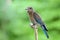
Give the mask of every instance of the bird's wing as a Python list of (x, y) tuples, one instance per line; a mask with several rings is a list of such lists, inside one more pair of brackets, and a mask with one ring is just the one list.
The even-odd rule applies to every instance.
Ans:
[(38, 14), (36, 13), (34, 13), (33, 16), (36, 22), (42, 26), (42, 28), (43, 26), (45, 30), (48, 31), (45, 25)]
[(36, 22), (40, 24), (40, 25), (44, 25), (44, 24), (40, 17), (37, 13), (34, 12), (33, 16)]

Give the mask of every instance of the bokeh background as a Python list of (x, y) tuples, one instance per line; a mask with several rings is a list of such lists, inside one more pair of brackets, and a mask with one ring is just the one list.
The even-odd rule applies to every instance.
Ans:
[(40, 15), (42, 19), (45, 23), (49, 31), (48, 32), (50, 38), (48, 39), (47, 39), (45, 35), (41, 29), (42, 28), (38, 28), (39, 35), (38, 33), (39, 37), (39, 40), (56, 40), (60, 40), (60, 0), (0, 0), (0, 40), (35, 40), (34, 34), (34, 30), (30, 27), (30, 23), (28, 15), (25, 9), (26, 8), (29, 6), (33, 7), (36, 12)]

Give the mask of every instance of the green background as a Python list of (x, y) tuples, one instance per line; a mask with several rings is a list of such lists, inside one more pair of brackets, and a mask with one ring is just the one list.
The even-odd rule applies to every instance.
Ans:
[(34, 34), (34, 30), (30, 27), (30, 24), (29, 17), (25, 9), (30, 6), (33, 7), (34, 10), (39, 14), (46, 25), (49, 31), (48, 30), (49, 38), (50, 39), (47, 39), (45, 35), (39, 26), (38, 30), (38, 34), (39, 38), (38, 36), (39, 40), (59, 40), (60, 40), (60, 0), (0, 0), (0, 40), (35, 40)]

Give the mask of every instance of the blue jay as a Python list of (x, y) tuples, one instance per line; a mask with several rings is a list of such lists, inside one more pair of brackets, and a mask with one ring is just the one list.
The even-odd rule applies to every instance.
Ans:
[(29, 7), (26, 9), (29, 15), (30, 19), (32, 23), (32, 25), (40, 24), (42, 29), (43, 29), (44, 32), (47, 38), (49, 38), (48, 34), (47, 33), (48, 30), (47, 29), (45, 25), (38, 14), (35, 12), (34, 11), (32, 7)]

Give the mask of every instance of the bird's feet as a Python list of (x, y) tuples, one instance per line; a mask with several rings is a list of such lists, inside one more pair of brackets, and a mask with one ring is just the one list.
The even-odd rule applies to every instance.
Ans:
[(37, 26), (35, 24), (31, 23), (30, 24), (33, 29), (36, 28), (37, 30)]

